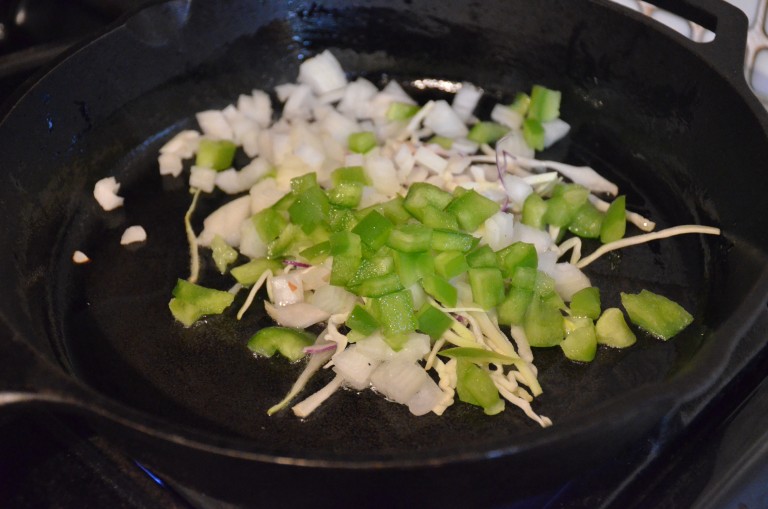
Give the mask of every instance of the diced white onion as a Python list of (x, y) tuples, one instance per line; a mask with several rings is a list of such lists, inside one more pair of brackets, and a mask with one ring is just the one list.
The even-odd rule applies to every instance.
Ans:
[(217, 171), (210, 168), (196, 166), (192, 166), (190, 172), (189, 185), (190, 187), (199, 189), (204, 192), (209, 193), (214, 191)]
[(74, 263), (81, 264), (86, 263), (90, 261), (90, 258), (83, 252), (79, 250), (77, 250), (73, 253), (72, 260)]
[(250, 215), (250, 196), (243, 196), (225, 204), (210, 214), (203, 222), (203, 230), (198, 237), (198, 243), (203, 246), (209, 246), (215, 236), (220, 235), (228, 245), (235, 247), (239, 246), (240, 242), (240, 230), (242, 222)]
[(438, 155), (431, 149), (425, 146), (420, 146), (415, 153), (415, 161), (435, 173), (441, 173), (447, 168), (447, 160)]
[(416, 392), (406, 403), (411, 413), (417, 416), (424, 415), (428, 413), (440, 403), (444, 396), (442, 391), (436, 383), (431, 378), (427, 377), (423, 382)]
[(474, 111), (482, 95), (482, 91), (471, 83), (463, 82), (460, 89), (456, 93), (452, 101), (452, 107), (460, 119), (466, 123), (471, 119)]
[(196, 114), (196, 118), (201, 129), (206, 136), (213, 139), (222, 140), (234, 140), (234, 134), (232, 129), (223, 112), (219, 110), (207, 110)]
[(533, 192), (533, 187), (522, 178), (515, 175), (505, 174), (502, 178), (505, 190), (511, 202), (519, 208), (521, 208), (525, 201)]
[(491, 113), (491, 119), (494, 121), (511, 129), (520, 129), (523, 122), (523, 117), (519, 113), (505, 105), (500, 104), (496, 104)]
[(124, 198), (116, 195), (120, 188), (120, 186), (115, 177), (106, 177), (96, 182), (93, 193), (96, 200), (105, 211), (110, 211), (123, 205), (124, 201)]
[(323, 310), (305, 302), (301, 302), (284, 306), (276, 306), (266, 300), (264, 304), (269, 316), (279, 324), (283, 326), (303, 329), (326, 320), (330, 317), (330, 314)]
[(272, 120), (272, 109), (271, 100), (268, 94), (260, 90), (253, 90), (251, 96), (243, 94), (239, 96), (237, 106), (241, 113), (255, 121), (259, 127), (264, 128), (268, 127)]
[(513, 242), (515, 224), (514, 215), (500, 211), (495, 214), (486, 220), (484, 224), (485, 227), (483, 235), (483, 239), (495, 252), (509, 245)]
[(371, 376), (371, 381), (375, 389), (389, 398), (401, 404), (406, 404), (416, 393), (429, 376), (423, 368), (414, 362), (395, 359), (393, 360), (384, 362), (375, 369)]
[(573, 294), (583, 289), (591, 286), (589, 278), (579, 269), (575, 266), (566, 262), (558, 263), (554, 266), (554, 270), (547, 272), (555, 281), (555, 289), (560, 296), (567, 302), (571, 300)]
[(366, 158), (364, 166), (366, 173), (374, 188), (382, 194), (390, 196), (396, 194), (400, 189), (400, 185), (398, 180), (395, 166), (390, 158), (379, 156), (370, 156)]
[(444, 100), (435, 101), (434, 106), (424, 119), (424, 125), (429, 128), (437, 135), (452, 138), (466, 137), (468, 133), (468, 129), (464, 122), (450, 105)]
[(195, 153), (198, 147), (200, 136), (200, 132), (193, 130), (185, 130), (178, 133), (160, 148), (160, 154), (172, 154), (184, 159), (191, 158)]
[(240, 253), (251, 258), (261, 258), (266, 256), (267, 252), (267, 245), (263, 240), (257, 230), (254, 222), (250, 220), (250, 217), (248, 217), (242, 221), (240, 228), (240, 240), (239, 249)]
[(278, 306), (284, 306), (293, 304), (304, 301), (304, 293), (302, 281), (299, 274), (291, 272), (292, 273), (283, 274), (271, 277), (267, 281), (268, 293), (272, 302)]
[(318, 55), (304, 61), (299, 68), (298, 82), (308, 84), (316, 95), (321, 95), (335, 90), (344, 87), (347, 82), (344, 72), (340, 64), (333, 54), (330, 51), (326, 50)]
[(182, 158), (175, 153), (167, 152), (169, 153), (161, 153), (158, 159), (159, 171), (161, 175), (170, 175), (177, 178), (182, 172), (183, 168)]
[(558, 119), (542, 123), (544, 130), (544, 147), (548, 148), (552, 145), (566, 136), (570, 130), (570, 125), (558, 117)]
[(363, 390), (369, 387), (370, 383), (370, 377), (373, 372), (380, 364), (381, 360), (371, 358), (362, 353), (356, 345), (351, 345), (334, 357), (334, 365), (333, 370), (339, 375), (343, 377), (346, 385), (356, 390)]
[(516, 221), (514, 226), (513, 241), (519, 241), (534, 244), (538, 253), (542, 253), (548, 249), (553, 245), (553, 241), (551, 237), (547, 232), (537, 229)]
[(337, 108), (339, 112), (343, 113), (344, 115), (359, 119), (367, 118), (371, 118), (371, 112), (370, 101), (378, 92), (377, 87), (367, 79), (363, 78), (359, 78), (353, 82), (348, 84)]
[(134, 243), (142, 242), (146, 241), (147, 237), (146, 232), (143, 227), (138, 225), (134, 225), (127, 228), (121, 237), (120, 245), (126, 245)]
[(350, 313), (357, 301), (357, 297), (343, 288), (338, 286), (327, 284), (316, 289), (316, 291), (308, 298), (308, 302), (325, 311), (331, 315), (344, 314)]
[(274, 178), (264, 178), (252, 186), (249, 192), (251, 201), (250, 206), (250, 213), (255, 214), (272, 206), (284, 196), (285, 192), (279, 188)]

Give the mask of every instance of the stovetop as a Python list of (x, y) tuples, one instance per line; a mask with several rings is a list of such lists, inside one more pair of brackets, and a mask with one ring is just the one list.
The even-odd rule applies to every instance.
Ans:
[[(768, 329), (768, 311), (764, 311), (734, 356), (719, 385), (686, 406), (679, 416), (661, 424), (651, 435), (620, 456), (546, 492), (521, 500), (510, 500), (505, 509), (647, 508), (750, 509), (768, 508), (768, 348), (762, 348)], [(29, 410), (0, 417), (0, 507), (23, 509), (53, 507), (68, 509), (77, 507), (234, 509), (231, 505), (182, 486), (168, 484), (91, 430), (78, 416)], [(0, 103), (7, 99), (43, 65), (75, 43), (87, 37), (146, 0), (28, 0), (17, 2), (0, 1)]]

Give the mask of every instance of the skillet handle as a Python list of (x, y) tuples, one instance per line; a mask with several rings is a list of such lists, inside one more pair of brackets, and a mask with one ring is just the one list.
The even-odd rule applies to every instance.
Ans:
[(36, 405), (66, 407), (73, 409), (87, 407), (91, 396), (89, 391), (47, 360), (18, 334), (0, 315), (0, 412), (9, 407), (28, 406)]
[(687, 45), (716, 68), (733, 79), (742, 79), (744, 74), (744, 64), (749, 26), (747, 17), (741, 9), (723, 0), (646, 0), (647, 2), (700, 25), (714, 33), (715, 37), (711, 42), (699, 43), (688, 40)]

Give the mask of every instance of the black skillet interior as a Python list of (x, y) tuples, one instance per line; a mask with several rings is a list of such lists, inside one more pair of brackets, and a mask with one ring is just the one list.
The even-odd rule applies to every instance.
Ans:
[[(235, 1), (213, 7), (205, 3), (173, 2), (149, 10), (70, 57), (28, 93), (2, 126), (4, 158), (14, 166), (4, 167), (3, 212), (19, 219), (9, 224), (19, 300), (10, 304), (8, 315), (19, 309), (33, 343), (49, 337), (53, 352), (66, 369), (109, 398), (166, 420), (171, 429), (192, 428), (267, 453), (323, 459), (420, 458), (515, 447), (567, 434), (568, 426), (617, 422), (616, 417), (662, 411), (710, 383), (738, 337), (732, 335), (763, 302), (766, 219), (755, 197), (768, 191), (768, 177), (760, 163), (768, 159), (765, 129), (731, 82), (665, 32), (598, 2), (566, 0), (530, 3), (522, 0), (476, 4), (457, 2), (348, 2), (264, 4)], [(254, 358), (244, 346), (249, 336), (267, 321), (256, 310), (238, 324), (230, 311), (187, 330), (174, 323), (166, 306), (176, 278), (187, 276), (188, 251), (181, 219), (191, 200), (183, 179), (161, 179), (156, 168), (157, 149), (177, 130), (194, 126), (193, 112), (226, 106), (241, 93), (294, 80), (302, 58), (329, 47), (352, 76), (363, 75), (380, 84), (396, 79), (420, 98), (441, 93), (412, 88), (415, 79), (434, 78), (477, 83), (488, 92), (486, 106), (539, 82), (564, 91), (562, 116), (573, 125), (572, 135), (544, 156), (590, 165), (616, 181), (628, 197), (628, 207), (656, 219), (660, 228), (691, 222), (724, 226), (727, 240), (686, 236), (633, 248), (597, 261), (587, 272), (602, 292), (605, 306), (618, 304), (618, 291), (654, 290), (679, 301), (697, 317), (694, 326), (667, 344), (641, 334), (638, 344), (629, 350), (602, 350), (589, 366), (566, 361), (558, 349), (535, 351), (544, 393), (534, 404), (535, 409), (557, 424), (545, 433), (514, 408), (491, 419), (474, 407), (458, 403), (443, 416), (417, 417), (371, 393), (339, 393), (304, 422), (287, 411), (269, 418), (264, 411), (286, 393), (302, 366)], [(126, 207), (110, 213), (100, 210), (90, 194), (95, 181), (110, 174), (120, 181)], [(149, 241), (136, 249), (119, 246), (121, 231), (134, 223), (146, 227)], [(204, 197), (195, 218), (196, 227), (224, 197)], [(206, 257), (203, 282), (227, 288)], [(76, 248), (89, 254), (91, 263), (75, 266), (70, 258)], [(323, 372), (306, 392), (320, 387), (331, 375)]]

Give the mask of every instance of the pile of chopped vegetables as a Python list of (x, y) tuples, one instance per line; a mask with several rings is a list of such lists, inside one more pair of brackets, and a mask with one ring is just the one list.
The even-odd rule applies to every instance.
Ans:
[[(248, 291), (236, 319), (262, 305), (276, 325), (258, 330), (247, 343), (255, 355), (307, 361), (290, 392), (267, 411), (271, 414), (290, 405), (296, 415), (306, 417), (338, 389), (373, 390), (421, 415), (431, 412), (440, 415), (456, 400), (481, 407), (487, 415), (498, 414), (509, 402), (544, 427), (552, 420), (535, 412), (530, 403), (541, 393), (532, 347), (558, 347), (572, 361), (590, 362), (600, 346), (627, 348), (637, 340), (621, 308), (602, 309), (600, 295), (582, 269), (607, 251), (683, 233), (720, 234), (716, 228), (684, 225), (654, 233), (654, 222), (626, 209), (617, 187), (590, 168), (534, 159), (536, 153), (566, 136), (570, 126), (559, 117), (561, 93), (538, 85), (509, 104), (497, 104), (486, 121), (473, 116), (483, 91), (469, 83), (456, 84), (452, 101), (434, 100), (419, 105), (393, 80), (381, 90), (363, 77), (350, 82), (333, 54), (326, 51), (301, 63), (298, 82), (275, 87), (282, 114), (275, 120), (270, 95), (258, 89), (222, 110), (203, 111), (196, 116), (201, 131), (181, 131), (160, 150), (160, 173), (179, 177), (190, 159), (189, 185), (194, 198), (185, 219), (192, 263), (189, 280), (179, 280), (168, 307), (182, 325), (191, 327), (203, 316), (222, 313), (234, 303), (237, 292)], [(630, 322), (666, 341), (691, 324), (692, 316), (677, 303), (646, 290), (620, 296)], [(218, 271), (235, 279), (231, 292), (198, 286), (199, 247), (209, 248)], [(202, 232), (194, 232), (191, 221), (199, 197), (218, 188), (234, 198), (205, 218)], [(332, 369), (336, 376), (321, 390), (295, 403), (310, 378), (321, 369)], [(599, 239), (602, 247), (582, 259), (580, 239)], [(252, 160), (237, 170), (232, 162), (239, 149)], [(646, 233), (625, 239), (627, 221)], [(269, 297), (261, 303), (255, 299), (263, 286)], [(318, 335), (306, 331), (319, 323), (325, 329)]]

